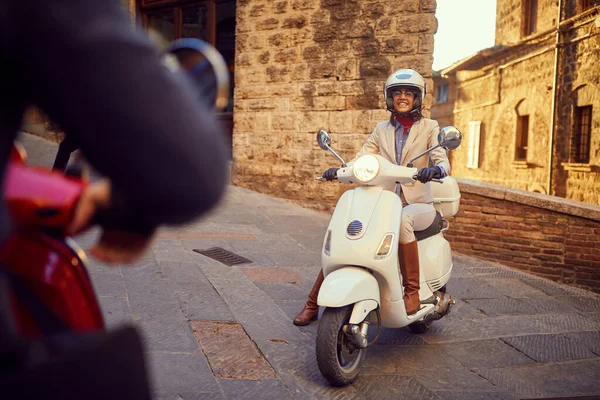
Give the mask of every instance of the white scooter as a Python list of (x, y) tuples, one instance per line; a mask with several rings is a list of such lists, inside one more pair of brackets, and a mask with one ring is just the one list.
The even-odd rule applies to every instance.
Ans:
[[(438, 212), (432, 225), (424, 231), (415, 232), (418, 242), (420, 269), (420, 309), (412, 315), (407, 315), (403, 299), (403, 287), (398, 258), (399, 234), (402, 212), (402, 201), (395, 192), (396, 184), (413, 185), (418, 171), (411, 162), (438, 147), (454, 149), (461, 145), (462, 133), (453, 126), (442, 128), (438, 137), (439, 144), (427, 150), (411, 161), (408, 167), (395, 165), (379, 155), (364, 155), (349, 165), (330, 147), (331, 140), (327, 132), (322, 129), (316, 136), (320, 147), (331, 152), (343, 163), (337, 174), (338, 182), (361, 185), (356, 188), (345, 192), (339, 199), (324, 238), (322, 254), (322, 267), (325, 279), (319, 291), (317, 303), (325, 308), (317, 333), (316, 354), (319, 368), (323, 376), (333, 385), (340, 386), (352, 383), (357, 376), (366, 355), (366, 348), (376, 340), (382, 327), (397, 328), (408, 326), (413, 332), (424, 333), (434, 321), (446, 315), (454, 302), (445, 289), (453, 267), (450, 245), (443, 235), (449, 225), (444, 218), (457, 214), (460, 195), (456, 180), (449, 176), (432, 185), (435, 207)], [(372, 342), (368, 343), (368, 330), (373, 313), (377, 322), (377, 335)]]

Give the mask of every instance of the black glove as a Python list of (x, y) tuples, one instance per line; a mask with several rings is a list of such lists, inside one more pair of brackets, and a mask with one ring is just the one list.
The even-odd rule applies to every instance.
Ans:
[(323, 178), (328, 181), (331, 181), (337, 178), (337, 172), (339, 168), (330, 168), (323, 173)]
[(439, 168), (435, 166), (431, 167), (430, 167), (422, 169), (417, 173), (417, 180), (421, 182), (421, 183), (425, 183), (430, 181), (435, 178), (440, 178), (441, 174)]

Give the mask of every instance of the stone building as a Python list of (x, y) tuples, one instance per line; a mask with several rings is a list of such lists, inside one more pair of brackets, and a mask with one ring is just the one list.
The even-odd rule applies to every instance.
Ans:
[(555, 0), (497, 0), (496, 46), (481, 51), (443, 70), (435, 76), (437, 104), (432, 110), (432, 117), (443, 123), (456, 125), (465, 135), (464, 146), (451, 153), (453, 176), (563, 197), (593, 204), (600, 203), (600, 0), (559, 1)]

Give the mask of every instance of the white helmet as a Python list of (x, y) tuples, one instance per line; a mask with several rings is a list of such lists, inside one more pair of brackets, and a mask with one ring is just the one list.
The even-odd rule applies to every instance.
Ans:
[(420, 112), (422, 105), (423, 105), (426, 92), (426, 83), (422, 76), (417, 72), (411, 69), (401, 69), (392, 73), (387, 79), (384, 86), (384, 95), (386, 102), (386, 106), (389, 111), (395, 112), (392, 95), (393, 89), (401, 86), (414, 88), (419, 92), (415, 97), (413, 109), (411, 113), (416, 112)]

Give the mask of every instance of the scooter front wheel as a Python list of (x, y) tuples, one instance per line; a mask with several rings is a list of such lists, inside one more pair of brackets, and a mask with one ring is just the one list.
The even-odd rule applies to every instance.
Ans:
[(332, 385), (339, 386), (348, 385), (354, 381), (366, 356), (366, 349), (357, 348), (352, 344), (343, 331), (343, 326), (349, 323), (352, 310), (352, 305), (339, 308), (325, 308), (317, 333), (316, 352), (316, 356), (319, 369), (321, 373)]

